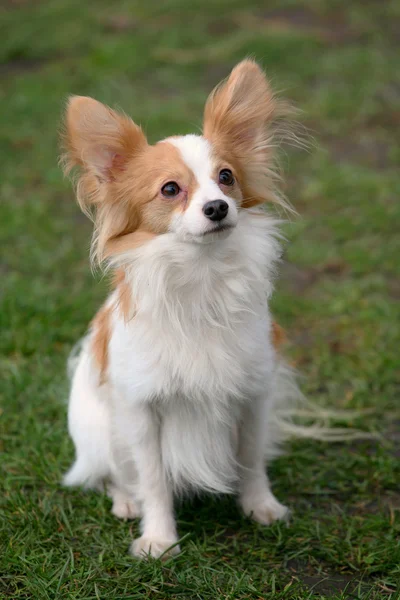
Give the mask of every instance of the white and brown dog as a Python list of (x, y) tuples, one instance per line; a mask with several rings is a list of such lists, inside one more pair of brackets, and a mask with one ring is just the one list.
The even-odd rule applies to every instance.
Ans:
[(273, 455), (282, 433), (278, 415), (285, 404), (298, 394), (291, 372), (276, 353), (276, 341), (280, 331), (272, 323), (268, 303), (280, 254), (278, 224), (260, 206), (268, 202), (285, 203), (276, 190), (275, 149), (281, 138), (277, 133), (283, 107), (273, 95), (262, 69), (250, 59), (237, 64), (228, 79), (215, 89), (206, 103), (203, 134), (170, 137), (150, 146), (142, 130), (130, 119), (87, 97), (71, 97), (66, 114), (66, 169), (80, 167), (77, 198), (83, 210), (92, 215), (95, 227), (91, 256), (115, 271), (114, 289), (94, 319), (74, 364), (69, 410), (69, 430), (76, 447), (76, 461), (64, 479), (66, 484), (97, 487), (104, 482), (113, 500), (113, 513), (120, 518), (141, 517), (141, 536), (132, 543), (132, 554), (140, 556), (179, 552), (174, 512), (174, 495), (190, 490), (237, 493), (243, 512), (265, 525), (285, 517), (287, 510), (273, 495), (265, 469), (266, 460)]

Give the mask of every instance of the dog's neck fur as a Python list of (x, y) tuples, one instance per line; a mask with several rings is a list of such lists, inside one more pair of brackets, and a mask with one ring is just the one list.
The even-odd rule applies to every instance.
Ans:
[(153, 321), (159, 324), (166, 319), (169, 328), (173, 327), (182, 333), (185, 326), (206, 326), (223, 328), (242, 318), (244, 313), (255, 309), (258, 304), (264, 305), (273, 290), (273, 281), (277, 262), (280, 257), (281, 250), (278, 242), (279, 234), (276, 221), (259, 211), (242, 211), (237, 228), (226, 238), (203, 244), (179, 241), (174, 234), (163, 235), (136, 251), (133, 256), (128, 254), (119, 256), (112, 262), (124, 267), (132, 290), (136, 315), (151, 315)]

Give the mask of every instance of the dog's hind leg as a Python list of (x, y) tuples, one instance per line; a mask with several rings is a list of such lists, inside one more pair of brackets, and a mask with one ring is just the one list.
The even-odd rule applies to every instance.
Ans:
[(76, 460), (63, 479), (63, 483), (68, 486), (76, 486), (81, 485), (87, 488), (101, 488), (104, 481), (110, 478), (111, 470), (110, 445), (110, 418), (107, 398), (102, 397), (105, 393), (99, 385), (97, 376), (87, 351), (83, 348), (73, 375), (68, 412), (68, 427), (75, 446), (76, 454)]

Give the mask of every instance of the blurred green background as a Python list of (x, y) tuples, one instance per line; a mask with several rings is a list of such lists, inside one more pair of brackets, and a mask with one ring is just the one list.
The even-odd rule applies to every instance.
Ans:
[[(396, 598), (400, 570), (399, 411), (400, 273), (399, 263), (400, 3), (395, 1), (352, 0), (264, 1), (147, 1), (3, 0), (0, 7), (0, 86), (1, 384), (1, 441), (3, 480), (0, 531), (0, 598), (68, 599), (171, 598), (225, 599)], [(289, 242), (272, 309), (289, 334), (288, 355), (304, 374), (303, 388), (313, 400), (330, 407), (368, 409), (363, 417), (349, 424), (381, 432), (383, 440), (336, 445), (298, 441), (270, 468), (275, 493), (294, 510), (290, 528), (278, 523), (267, 529), (242, 518), (232, 498), (195, 500), (178, 506), (179, 531), (184, 538), (182, 556), (166, 563), (136, 563), (126, 553), (137, 526), (112, 519), (107, 497), (62, 489), (59, 481), (74, 452), (66, 433), (66, 357), (104, 297), (107, 285), (99, 275), (94, 281), (87, 261), (91, 227), (76, 207), (73, 192), (59, 170), (57, 130), (68, 94), (87, 94), (128, 112), (145, 128), (152, 140), (171, 134), (199, 131), (204, 101), (214, 85), (247, 54), (259, 59), (275, 87), (303, 110), (303, 121), (316, 140), (310, 153), (290, 151), (284, 156), (287, 195), (301, 216), (285, 228)]]

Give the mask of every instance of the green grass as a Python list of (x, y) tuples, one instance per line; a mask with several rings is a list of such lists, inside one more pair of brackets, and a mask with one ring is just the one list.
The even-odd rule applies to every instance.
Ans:
[[(398, 66), (400, 11), (397, 1), (331, 0), (245, 2), (237, 0), (146, 2), (135, 0), (4, 2), (0, 11), (3, 28), (0, 47), (1, 211), (1, 424), (2, 478), (0, 540), (0, 599), (132, 599), (141, 598), (306, 600), (312, 598), (397, 599), (400, 575), (399, 358), (400, 333), (399, 200), (400, 72)], [(303, 389), (316, 403), (339, 408), (372, 409), (351, 425), (381, 432), (384, 440), (331, 445), (297, 440), (270, 469), (276, 495), (293, 509), (292, 523), (263, 528), (241, 517), (232, 498), (204, 498), (182, 504), (177, 510), (183, 553), (168, 562), (137, 563), (126, 553), (138, 524), (123, 524), (110, 516), (110, 500), (99, 495), (62, 489), (59, 479), (74, 456), (66, 430), (66, 357), (105, 295), (106, 281), (93, 281), (88, 262), (90, 224), (79, 214), (69, 184), (63, 180), (57, 164), (57, 127), (67, 94), (87, 94), (123, 108), (146, 127), (151, 139), (192, 131), (200, 125), (203, 104), (209, 91), (237, 61), (249, 54), (259, 58), (277, 87), (300, 106), (317, 143), (312, 153), (290, 153), (287, 161), (287, 193), (302, 217), (287, 227), (287, 259), (273, 302), (274, 314), (289, 334), (288, 356), (305, 374)]]

